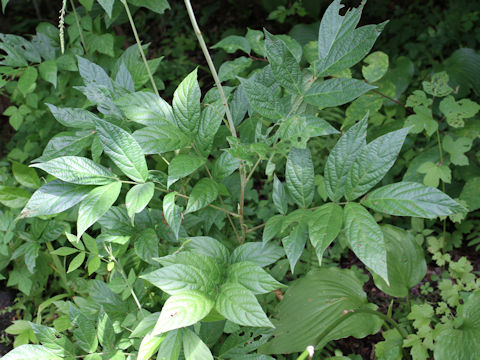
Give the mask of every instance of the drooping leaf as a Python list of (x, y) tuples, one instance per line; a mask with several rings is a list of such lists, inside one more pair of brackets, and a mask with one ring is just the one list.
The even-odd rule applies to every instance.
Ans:
[(201, 115), (200, 100), (201, 94), (197, 79), (197, 69), (196, 69), (188, 75), (180, 84), (174, 93), (173, 104), (173, 110), (178, 128), (187, 136), (193, 136), (198, 130)]
[(165, 219), (168, 225), (172, 231), (177, 240), (182, 221), (182, 216), (180, 208), (175, 204), (175, 198), (176, 192), (171, 192), (164, 196), (163, 201), (163, 211)]
[(145, 208), (152, 198), (154, 194), (154, 183), (148, 182), (149, 183), (135, 185), (127, 193), (125, 198), (127, 211), (129, 216), (133, 223), (133, 218), (135, 214), (141, 212)]
[(162, 14), (166, 11), (164, 10), (170, 9), (170, 7), (167, 0), (128, 0), (128, 3), (129, 2), (136, 6), (143, 7), (144, 7), (158, 14)]
[(265, 53), (269, 61), (272, 71), (280, 85), (293, 94), (302, 94), (302, 85), (303, 77), (302, 72), (295, 58), (290, 51), (285, 43), (279, 38), (271, 34), (266, 30), (264, 30), (265, 36)]
[(227, 282), (221, 286), (215, 302), (215, 310), (229, 320), (237, 324), (245, 326), (264, 327), (274, 327), (262, 309), (254, 295), (250, 291), (240, 284), (232, 283)]
[(98, 2), (102, 7), (110, 18), (112, 17), (112, 12), (115, 0), (97, 0)]
[(191, 140), (180, 131), (175, 125), (166, 124), (155, 126), (148, 126), (138, 130), (133, 133), (133, 136), (142, 149), (144, 154), (163, 154), (163, 153), (175, 150), (180, 149), (190, 144)]
[(373, 304), (368, 304), (366, 295), (362, 288), (362, 284), (351, 270), (339, 269), (335, 267), (323, 268), (312, 271), (291, 285), (286, 292), (283, 299), (277, 308), (278, 320), (273, 320), (275, 326), (274, 337), (270, 342), (260, 347), (259, 352), (270, 354), (283, 354), (303, 351), (310, 344), (320, 349), (331, 340), (352, 336), (362, 338), (370, 334), (375, 334), (380, 328), (382, 323), (375, 315), (358, 313), (341, 322), (336, 326), (322, 339), (318, 338), (321, 333), (349, 311), (365, 308), (373, 310), (377, 307)]
[(344, 209), (344, 227), (347, 240), (352, 250), (361, 261), (373, 272), (380, 276), (388, 285), (387, 255), (385, 242), (382, 231), (371, 214), (362, 206), (357, 203), (348, 203)]
[(305, 95), (305, 102), (318, 107), (322, 108), (339, 106), (350, 102), (363, 94), (376, 87), (359, 80), (343, 78), (333, 78), (335, 79), (330, 79), (320, 82), (315, 82)]
[(53, 60), (49, 60), (42, 62), (39, 66), (39, 72), (41, 77), (46, 81), (50, 83), (56, 88), (57, 86), (57, 70), (58, 72), (57, 63)]
[(122, 110), (128, 119), (147, 126), (152, 126), (173, 125), (175, 124), (172, 107), (164, 100), (153, 93), (141, 91), (129, 94), (115, 100), (115, 104)]
[(185, 290), (170, 297), (165, 303), (161, 311), (161, 313), (157, 323), (151, 335), (156, 335), (164, 333), (168, 331), (192, 325), (201, 320), (211, 311), (214, 305), (213, 301), (201, 292), (192, 290)]
[(221, 180), (227, 177), (233, 173), (239, 167), (239, 163), (238, 159), (234, 158), (229, 152), (222, 152), (215, 162), (213, 167), (212, 174), (215, 179)]
[(274, 204), (278, 212), (285, 216), (288, 210), (288, 203), (283, 183), (274, 175), (273, 190), (272, 196)]
[(314, 248), (320, 265), (321, 266), (323, 254), (327, 248), (335, 239), (338, 235), (341, 229), (343, 221), (343, 213), (342, 209), (339, 205), (332, 203), (327, 203), (314, 211), (309, 222), (308, 231), (311, 243)]
[(348, 130), (338, 141), (328, 156), (325, 168), (325, 175), (327, 194), (332, 201), (338, 201), (344, 194), (347, 175), (353, 162), (358, 154), (366, 144), (366, 132), (368, 120), (368, 113), (362, 120)]
[(203, 208), (212, 202), (217, 198), (218, 194), (217, 186), (215, 182), (208, 178), (203, 178), (194, 186), (190, 194), (185, 213), (193, 212)]
[(167, 185), (169, 186), (174, 183), (178, 180), (191, 174), (192, 173), (204, 164), (206, 160), (203, 158), (195, 155), (187, 154), (180, 154), (172, 159), (169, 165), (168, 172), (168, 181)]
[(209, 349), (205, 343), (192, 331), (188, 329), (185, 329), (183, 335), (183, 345), (185, 357), (186, 360), (196, 360), (198, 359), (213, 360), (213, 357)]
[(84, 199), (93, 188), (92, 186), (82, 186), (64, 182), (59, 180), (55, 180), (40, 187), (32, 196), (20, 214), (20, 218), (29, 217), (34, 217), (44, 215), (50, 215), (62, 212), (72, 207)]
[(387, 285), (384, 280), (375, 274), (373, 276), (376, 286), (389, 295), (399, 297), (405, 297), (409, 295), (410, 290), (422, 280), (425, 275), (427, 270), (426, 263), (422, 248), (418, 245), (413, 235), (400, 228), (385, 224), (382, 228), (387, 251), (387, 262), (388, 274), (390, 286)]
[(158, 351), (157, 360), (177, 360), (180, 355), (182, 345), (183, 331), (181, 330), (173, 330), (166, 333), (165, 337), (160, 346)]
[(285, 175), (287, 187), (295, 202), (301, 207), (305, 208), (309, 206), (313, 200), (314, 190), (314, 174), (313, 163), (311, 157), (310, 149), (300, 149), (292, 148), (288, 156)]
[(400, 151), (409, 129), (406, 128), (391, 132), (379, 137), (364, 147), (356, 157), (347, 174), (345, 186), (345, 198), (350, 201), (357, 198), (365, 193), (379, 182), (380, 182), (393, 165)]
[(39, 168), (61, 180), (66, 182), (84, 185), (102, 185), (109, 184), (116, 181), (116, 176), (111, 171), (87, 158), (75, 156), (63, 156), (43, 163), (33, 164), (30, 166)]
[(121, 188), (122, 183), (118, 181), (109, 184), (97, 187), (89, 192), (87, 196), (81, 202), (78, 213), (77, 226), (77, 237), (79, 237), (102, 216), (104, 215), (117, 199)]
[(46, 146), (41, 157), (35, 159), (34, 162), (45, 162), (63, 156), (75, 156), (79, 154), (91, 144), (93, 135), (91, 131), (80, 131), (73, 133), (61, 133), (53, 137)]
[(308, 236), (308, 225), (306, 221), (303, 221), (298, 224), (292, 227), (290, 233), (286, 237), (282, 239), (282, 243), (286, 254), (289, 261), (291, 271), (294, 273), (295, 266), (303, 252)]
[(144, 155), (140, 146), (133, 137), (133, 136), (121, 128), (106, 121), (100, 120), (96, 120), (95, 122), (98, 134), (103, 146), (105, 152), (122, 171), (126, 175), (133, 180), (139, 182), (145, 182), (148, 176), (148, 170)]
[(390, 184), (377, 189), (368, 194), (360, 203), (376, 211), (397, 216), (409, 216), (429, 218), (434, 218), (438, 216), (445, 216), (460, 212), (466, 212), (463, 207), (447, 195), (435, 188), (421, 184), (412, 182), (398, 182), (400, 183)]

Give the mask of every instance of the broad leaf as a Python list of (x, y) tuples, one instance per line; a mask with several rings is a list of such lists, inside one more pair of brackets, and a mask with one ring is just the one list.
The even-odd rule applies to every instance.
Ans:
[(199, 254), (205, 255), (210, 257), (221, 263), (226, 264), (228, 263), (230, 254), (228, 249), (222, 243), (215, 239), (211, 237), (203, 236), (199, 236), (193, 237), (186, 238), (185, 242), (183, 245), (186, 249)]
[(233, 173), (239, 166), (239, 160), (235, 158), (228, 152), (222, 152), (215, 162), (213, 167), (212, 174), (215, 179), (221, 180), (227, 177)]
[(390, 184), (379, 188), (366, 195), (360, 202), (373, 210), (387, 214), (398, 216), (408, 216), (428, 218), (434, 218), (438, 216), (445, 216), (457, 213), (465, 212), (465, 208), (452, 199), (447, 195), (435, 188), (412, 182), (398, 182), (400, 183)]
[(364, 147), (355, 159), (351, 166), (347, 175), (345, 186), (345, 198), (350, 201), (357, 198), (365, 193), (379, 182), (380, 182), (393, 165), (397, 157), (404, 142), (406, 136), (408, 133), (409, 127), (382, 135)]
[(158, 351), (157, 360), (178, 360), (180, 353), (182, 345), (183, 330), (173, 330), (166, 333), (166, 334), (160, 346)]
[(33, 359), (38, 360), (60, 360), (64, 358), (57, 355), (53, 351), (42, 345), (32, 345), (28, 344), (26, 345), (22, 345), (14, 349), (2, 357), (2, 360), (29, 360)]
[(84, 199), (93, 188), (92, 186), (82, 186), (63, 182), (59, 180), (55, 180), (40, 187), (32, 196), (20, 214), (20, 218), (33, 217), (44, 215), (50, 215), (62, 212), (72, 207)]
[(356, 203), (348, 203), (344, 209), (344, 224), (345, 234), (350, 247), (356, 255), (370, 270), (378, 275), (389, 284), (388, 275), (386, 246), (382, 231), (371, 214), (362, 206)]
[(358, 154), (366, 144), (366, 132), (368, 120), (368, 113), (362, 120), (348, 130), (338, 141), (328, 156), (325, 168), (325, 175), (327, 194), (332, 201), (338, 201), (344, 194), (347, 175), (353, 162)]
[(248, 290), (240, 284), (232, 283), (227, 282), (221, 286), (215, 302), (215, 310), (229, 320), (237, 324), (245, 326), (264, 327), (273, 327), (273, 326), (262, 309), (254, 295)]
[(201, 111), (200, 102), (201, 94), (197, 79), (197, 69), (196, 69), (188, 75), (180, 84), (174, 93), (173, 104), (173, 110), (178, 128), (186, 135), (193, 136), (198, 130), (200, 122)]
[(422, 280), (426, 273), (427, 269), (426, 263), (422, 247), (418, 245), (413, 235), (400, 228), (385, 224), (382, 228), (387, 251), (387, 261), (388, 275), (390, 286), (387, 285), (384, 280), (374, 274), (373, 276), (376, 286), (389, 295), (399, 297), (405, 297), (409, 295), (410, 290)]
[(47, 103), (46, 104), (50, 111), (58, 122), (63, 125), (67, 127), (71, 127), (83, 129), (93, 129), (95, 126), (94, 121), (99, 118), (94, 114), (88, 111), (83, 109), (73, 108), (59, 108), (53, 105)]
[(137, 237), (134, 245), (135, 253), (143, 260), (148, 263), (152, 265), (158, 264), (152, 259), (158, 257), (158, 250), (159, 240), (155, 230), (151, 228), (147, 228), (142, 231)]
[(24, 189), (10, 186), (4, 186), (0, 185), (0, 203), (8, 207), (13, 208), (20, 208), (24, 206), (30, 198), (31, 194), (30, 192)]
[(310, 89), (306, 93), (304, 98), (306, 103), (322, 108), (339, 106), (352, 101), (361, 95), (372, 89), (377, 88), (360, 80), (343, 78), (335, 78), (319, 82), (314, 83)]
[(343, 213), (342, 209), (339, 205), (332, 203), (327, 203), (314, 211), (310, 218), (308, 231), (311, 243), (314, 248), (320, 265), (321, 266), (323, 254), (327, 248), (335, 239), (338, 235), (341, 229), (343, 220)]
[(194, 186), (190, 194), (185, 213), (190, 213), (198, 210), (203, 208), (214, 201), (218, 195), (217, 184), (212, 180), (208, 178), (203, 178)]
[(130, 189), (126, 195), (126, 206), (129, 217), (133, 220), (135, 214), (141, 212), (145, 208), (152, 198), (154, 194), (154, 183), (148, 182), (149, 183), (135, 185)]
[(174, 183), (178, 180), (191, 174), (192, 173), (204, 164), (206, 160), (203, 158), (195, 155), (187, 154), (180, 154), (172, 159), (169, 165), (168, 172), (168, 186)]
[(136, 6), (143, 7), (144, 7), (150, 10), (159, 14), (164, 14), (165, 10), (170, 9), (170, 7), (167, 0), (128, 0), (128, 2)]
[(312, 202), (314, 194), (314, 172), (313, 163), (311, 157), (310, 149), (302, 149), (292, 148), (288, 156), (285, 175), (287, 187), (294, 200), (300, 207), (307, 208)]
[(288, 202), (285, 190), (284, 185), (277, 177), (278, 176), (274, 175), (273, 190), (272, 196), (273, 200), (273, 202), (278, 212), (285, 216), (288, 210)]
[(163, 341), (165, 336), (156, 336), (149, 333), (143, 337), (138, 350), (137, 360), (147, 360), (151, 359), (153, 355), (157, 350)]
[(174, 235), (177, 240), (182, 221), (182, 217), (181, 210), (175, 203), (175, 198), (176, 192), (171, 192), (164, 196), (163, 201), (163, 211), (164, 217), (167, 223)]
[(34, 162), (44, 162), (63, 156), (73, 156), (77, 155), (85, 149), (91, 144), (93, 135), (91, 131), (79, 131), (74, 133), (61, 133), (53, 137), (46, 146), (41, 157), (35, 159)]
[(102, 185), (109, 184), (116, 181), (116, 176), (111, 171), (87, 158), (74, 156), (65, 156), (42, 163), (34, 164), (30, 165), (33, 167), (39, 168), (61, 180), (71, 183), (86, 185)]
[(77, 237), (80, 237), (84, 232), (87, 229), (96, 222), (99, 218), (103, 216), (116, 200), (120, 192), (122, 182), (116, 182), (98, 187), (90, 191), (88, 195), (83, 199), (79, 207), (77, 223)]
[(284, 256), (284, 252), (282, 248), (276, 245), (269, 243), (265, 244), (257, 242), (248, 242), (236, 248), (233, 252), (230, 258), (230, 263), (233, 264), (238, 262), (249, 261), (254, 263), (262, 267), (264, 267), (276, 262), (280, 258)]
[(270, 64), (272, 71), (280, 85), (290, 92), (296, 94), (302, 94), (302, 85), (303, 77), (301, 69), (297, 62), (297, 61), (285, 44), (281, 39), (271, 34), (266, 30), (264, 30), (265, 36), (265, 52)]
[(14, 176), (16, 181), (22, 185), (29, 188), (38, 189), (41, 184), (40, 179), (37, 174), (35, 170), (30, 167), (17, 162), (12, 162), (12, 172)]
[(165, 303), (161, 311), (161, 313), (157, 323), (152, 333), (152, 335), (160, 334), (172, 330), (192, 325), (201, 320), (211, 311), (214, 305), (213, 301), (201, 292), (190, 290), (184, 290), (184, 291), (170, 297)]
[(255, 78), (248, 79), (240, 79), (241, 83), (249, 102), (249, 104), (252, 110), (265, 117), (272, 120), (277, 121), (287, 114), (284, 103), (280, 99), (272, 90), (260, 82), (255, 80)]
[(185, 329), (183, 335), (183, 345), (185, 357), (185, 360), (195, 360), (200, 359), (209, 360), (213, 360), (213, 357), (209, 349), (205, 343), (192, 331), (188, 329)]
[(133, 136), (142, 149), (144, 154), (160, 154), (182, 148), (190, 144), (191, 140), (180, 131), (175, 125), (167, 124), (161, 124), (163, 125), (149, 126), (133, 132)]
[(302, 221), (290, 229), (288, 236), (282, 239), (282, 243), (286, 254), (289, 261), (291, 271), (294, 273), (295, 266), (303, 252), (308, 236), (308, 225), (306, 221)]
[(148, 176), (148, 170), (144, 155), (140, 146), (133, 137), (133, 136), (121, 128), (106, 121), (100, 120), (95, 121), (98, 134), (103, 146), (105, 152), (121, 170), (126, 175), (133, 180), (139, 182), (145, 182)]
[(255, 294), (264, 294), (287, 286), (280, 283), (259, 266), (250, 262), (238, 262), (227, 268), (227, 282), (237, 283), (243, 286)]
[(164, 100), (153, 93), (142, 91), (126, 95), (116, 100), (115, 103), (124, 113), (128, 119), (147, 126), (152, 126), (173, 125), (175, 124), (172, 107)]
[(286, 292), (283, 299), (277, 307), (278, 319), (273, 321), (276, 328), (273, 340), (261, 347), (260, 352), (270, 354), (283, 354), (303, 351), (309, 345), (321, 348), (329, 341), (350, 336), (361, 338), (371, 334), (375, 334), (380, 328), (382, 323), (376, 316), (369, 314), (356, 314), (338, 324), (322, 339), (318, 339), (319, 335), (327, 328), (336, 322), (349, 311), (365, 308), (376, 309), (376, 305), (368, 304), (366, 295), (362, 288), (362, 284), (352, 271), (335, 268), (323, 268), (309, 273), (304, 277), (292, 284)]

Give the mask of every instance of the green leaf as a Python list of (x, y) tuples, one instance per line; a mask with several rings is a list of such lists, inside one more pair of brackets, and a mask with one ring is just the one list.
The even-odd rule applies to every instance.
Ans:
[(163, 211), (164, 217), (167, 223), (174, 235), (177, 240), (182, 221), (182, 217), (181, 210), (175, 203), (175, 196), (178, 192), (172, 192), (164, 196), (163, 201)]
[(83, 263), (86, 255), (85, 252), (79, 252), (72, 260), (69, 265), (67, 272), (68, 273), (69, 273), (75, 270), (80, 267)]
[(141, 147), (144, 154), (163, 154), (163, 153), (175, 150), (180, 149), (190, 144), (191, 140), (180, 131), (175, 125), (167, 124), (161, 124), (163, 125), (145, 127), (134, 132), (133, 136)]
[(434, 356), (436, 360), (461, 359), (476, 359), (480, 351), (480, 347), (478, 340), (480, 333), (480, 291), (476, 290), (470, 295), (461, 308), (460, 312), (454, 322), (446, 324), (437, 335), (435, 339), (434, 349)]
[(450, 158), (451, 162), (455, 165), (461, 166), (465, 166), (469, 164), (469, 160), (465, 153), (469, 151), (472, 146), (472, 142), (473, 142), (471, 138), (461, 137), (455, 140), (454, 141), (450, 135), (444, 135), (442, 145), (445, 151), (450, 154)]
[(463, 188), (460, 194), (459, 198), (467, 203), (469, 211), (474, 211), (480, 208), (480, 177), (473, 177), (468, 179)]
[(145, 182), (148, 177), (148, 170), (144, 155), (140, 146), (130, 134), (121, 128), (108, 122), (101, 120), (96, 120), (95, 122), (98, 134), (103, 146), (105, 152), (121, 170), (126, 175), (134, 181)]
[(386, 246), (382, 231), (371, 214), (362, 206), (356, 203), (348, 203), (344, 209), (344, 224), (345, 234), (350, 247), (359, 259), (374, 273), (378, 275), (388, 283), (387, 257)]
[(391, 132), (379, 137), (365, 146), (356, 157), (349, 170), (345, 185), (345, 196), (348, 201), (352, 201), (365, 193), (382, 180), (382, 179), (393, 165), (401, 149), (409, 130), (407, 127), (406, 128)]
[(72, 207), (84, 199), (93, 188), (90, 186), (81, 186), (69, 183), (66, 183), (59, 180), (55, 180), (40, 187), (32, 196), (20, 214), (20, 218), (33, 217), (44, 215), (50, 215), (62, 212)]
[(40, 75), (44, 80), (50, 83), (56, 88), (57, 86), (57, 70), (58, 72), (57, 65), (55, 61), (56, 60), (48, 60), (43, 62), (39, 65), (39, 69)]
[(34, 162), (45, 162), (63, 156), (76, 156), (91, 144), (93, 133), (90, 131), (77, 131), (79, 132), (61, 133), (51, 138), (44, 150), (42, 156), (34, 160)]
[(279, 120), (288, 112), (285, 108), (285, 106), (275, 92), (260, 82), (255, 80), (253, 77), (249, 79), (240, 79), (241, 83), (249, 102), (251, 108), (260, 115), (272, 120)]
[(153, 93), (141, 91), (143, 92), (137, 92), (126, 95), (116, 100), (115, 103), (125, 115), (128, 119), (147, 126), (151, 126), (174, 125), (175, 123), (172, 107), (164, 100), (155, 94)]
[(343, 212), (341, 207), (334, 203), (326, 203), (312, 213), (309, 223), (308, 231), (311, 243), (315, 250), (320, 266), (321, 266), (323, 254), (327, 248), (335, 239), (338, 235), (341, 229), (343, 220)]
[(0, 185), (0, 203), (8, 207), (13, 208), (20, 208), (24, 206), (27, 202), (31, 196), (31, 193), (24, 189), (8, 186), (4, 186)]
[(35, 67), (31, 66), (27, 67), (23, 73), (19, 78), (17, 86), (20, 92), (25, 96), (30, 93), (33, 92), (36, 86), (36, 81), (38, 77), (38, 73)]
[(89, 353), (93, 353), (97, 349), (98, 343), (96, 332), (96, 328), (95, 323), (85, 316), (70, 303), (69, 312), (70, 322), (77, 326), (73, 332), (73, 338), (76, 344), (84, 351)]
[(233, 35), (231, 35), (224, 38), (219, 42), (210, 47), (213, 49), (220, 48), (224, 50), (228, 53), (233, 53), (238, 50), (242, 50), (244, 52), (248, 54), (250, 53), (251, 49), (249, 42), (244, 37)]
[(227, 264), (229, 260), (230, 254), (228, 249), (222, 243), (215, 239), (211, 237), (205, 236), (199, 236), (193, 237), (186, 238), (185, 242), (183, 245), (186, 249), (198, 254), (206, 255), (214, 259), (220, 263)]
[(273, 190), (272, 196), (274, 204), (278, 212), (285, 216), (288, 210), (288, 201), (283, 183), (278, 179), (276, 175), (274, 175)]
[(64, 156), (41, 163), (30, 165), (33, 167), (39, 168), (61, 180), (71, 183), (85, 185), (102, 185), (109, 184), (116, 181), (116, 176), (111, 171), (87, 158), (75, 156)]
[(5, 14), (5, 10), (6, 6), (10, 0), (3, 0), (1, 1), (2, 9), (2, 13)]
[(194, 268), (204, 274), (208, 274), (208, 278), (205, 278), (203, 284), (208, 287), (221, 281), (225, 269), (224, 265), (215, 258), (208, 256), (199, 256), (199, 253), (190, 251), (182, 251), (182, 252), (160, 258), (156, 260), (166, 267), (174, 265), (186, 265)]
[(262, 236), (262, 242), (265, 244), (272, 239), (278, 234), (281, 232), (284, 218), (284, 216), (280, 215), (274, 215), (267, 220), (265, 224), (264, 230)]
[(133, 224), (134, 215), (142, 211), (148, 204), (152, 198), (154, 194), (154, 183), (148, 182), (149, 183), (135, 185), (130, 189), (126, 195), (126, 206), (128, 215), (132, 220)]
[(249, 58), (243, 56), (231, 61), (227, 61), (222, 64), (219, 69), (218, 75), (221, 82), (232, 80), (236, 79), (236, 77), (249, 68), (253, 62), (253, 60)]
[(149, 333), (144, 336), (142, 340), (138, 351), (137, 360), (148, 360), (152, 358), (152, 356), (157, 350), (165, 338), (162, 336), (156, 336)]
[(102, 7), (110, 18), (112, 17), (112, 12), (115, 0), (97, 0), (98, 2)]
[(21, 164), (17, 162), (12, 162), (12, 172), (17, 182), (24, 186), (35, 189), (39, 188), (41, 184), (40, 180), (35, 170), (25, 165)]
[(263, 57), (264, 57), (264, 48), (265, 50), (264, 41), (264, 34), (262, 31), (250, 29), (251, 28), (248, 28), (245, 38), (248, 42), (250, 45), (252, 50), (259, 55)]
[(371, 83), (375, 82), (379, 80), (387, 73), (389, 65), (389, 59), (388, 55), (381, 51), (377, 51), (372, 53), (364, 59), (364, 62), (369, 65), (365, 66), (362, 66), (362, 73), (364, 77), (367, 81)]
[(158, 351), (157, 360), (178, 360), (180, 353), (182, 345), (183, 332), (180, 330), (173, 330), (166, 333), (166, 334), (164, 339), (160, 346)]
[(446, 183), (450, 183), (452, 177), (450, 168), (447, 165), (439, 163), (435, 163), (428, 161), (418, 166), (417, 172), (425, 175), (423, 182), (426, 186), (438, 187), (440, 179), (441, 180)]
[(112, 321), (106, 313), (102, 311), (99, 315), (98, 323), (97, 328), (97, 336), (100, 343), (103, 348), (110, 349), (114, 347), (115, 339), (115, 333)]
[(144, 7), (150, 10), (159, 14), (164, 14), (165, 10), (170, 9), (170, 7), (167, 0), (128, 0), (128, 2), (136, 6), (143, 7)]
[(282, 243), (289, 262), (292, 273), (294, 273), (295, 266), (303, 252), (308, 236), (308, 226), (306, 222), (301, 222), (290, 229), (288, 236), (282, 239)]
[(152, 265), (158, 264), (152, 259), (158, 257), (158, 250), (159, 240), (155, 230), (151, 228), (147, 228), (141, 232), (135, 242), (134, 247), (136, 254), (144, 261)]
[(327, 194), (332, 201), (338, 201), (344, 195), (346, 179), (351, 166), (359, 152), (366, 146), (366, 132), (368, 120), (368, 113), (362, 120), (350, 128), (338, 141), (328, 156), (325, 168), (325, 175)]
[(264, 28), (265, 38), (265, 53), (269, 61), (273, 73), (278, 83), (288, 91), (294, 94), (302, 94), (302, 87), (303, 77), (302, 72), (295, 58), (285, 44), (281, 39), (271, 34), (266, 30)]
[(116, 182), (98, 187), (90, 191), (86, 197), (81, 202), (78, 213), (77, 226), (77, 237), (79, 237), (92, 225), (101, 217), (102, 217), (113, 204), (115, 202), (119, 195), (122, 183), (117, 181)]
[(168, 181), (167, 183), (168, 187), (174, 183), (178, 180), (187, 176), (191, 174), (205, 163), (205, 158), (194, 155), (188, 154), (179, 154), (178, 156), (174, 157), (171, 161), (169, 165), (168, 172)]
[(74, 248), (66, 247), (61, 247), (50, 253), (61, 256), (67, 256), (78, 252), (78, 250)]
[(445, 216), (466, 211), (463, 207), (447, 195), (435, 188), (412, 182), (398, 182), (400, 183), (390, 184), (377, 189), (367, 195), (360, 203), (376, 211), (397, 216), (410, 216), (428, 218), (434, 218), (438, 216)]
[(203, 110), (201, 114), (200, 122), (197, 133), (195, 134), (194, 139), (199, 151), (203, 156), (207, 156), (210, 154), (215, 136), (222, 122), (225, 112), (225, 108), (222, 101), (218, 96), (218, 100), (210, 101), (205, 100), (202, 104)]
[(259, 348), (260, 352), (270, 354), (283, 354), (303, 351), (310, 344), (320, 349), (331, 340), (352, 336), (362, 338), (368, 335), (377, 333), (383, 323), (375, 315), (358, 313), (341, 322), (336, 326), (322, 339), (318, 339), (319, 335), (330, 326), (334, 325), (346, 312), (359, 309), (366, 308), (373, 310), (377, 307), (373, 304), (368, 304), (366, 295), (362, 288), (363, 284), (359, 280), (356, 274), (350, 270), (339, 269), (335, 267), (323, 268), (312, 271), (292, 284), (287, 290), (277, 308), (278, 320), (274, 321), (275, 328), (273, 340)]
[(431, 81), (422, 81), (422, 85), (425, 92), (435, 97), (443, 97), (448, 95), (453, 92), (453, 89), (448, 85), (449, 81), (449, 75), (444, 71), (437, 73), (432, 75)]
[(215, 302), (215, 310), (229, 320), (237, 324), (245, 326), (264, 327), (274, 327), (265, 314), (254, 295), (250, 291), (240, 284), (232, 283), (227, 282), (221, 286)]
[(314, 169), (310, 151), (308, 148), (304, 149), (300, 149), (292, 148), (288, 156), (287, 161), (285, 175), (287, 187), (289, 192), (292, 196), (293, 200), (301, 207), (306, 208), (311, 204), (314, 194)]
[(61, 334), (55, 329), (30, 322), (31, 327), (35, 336), (42, 345), (50, 351), (59, 356), (64, 357), (70, 357), (75, 355), (75, 349), (73, 343), (65, 336)]
[(28, 360), (32, 359), (39, 360), (60, 360), (64, 358), (59, 356), (58, 356), (48, 348), (42, 345), (32, 345), (28, 344), (26, 345), (22, 345), (14, 349), (2, 357), (2, 360)]
[(432, 112), (428, 107), (422, 106), (415, 106), (414, 108), (415, 114), (408, 116), (405, 122), (405, 126), (413, 126), (410, 132), (415, 134), (420, 133), (425, 130), (428, 136), (430, 136), (435, 133), (438, 128), (438, 123), (433, 119)]
[(388, 275), (390, 286), (387, 285), (384, 280), (374, 274), (373, 276), (376, 286), (389, 295), (397, 297), (406, 297), (412, 288), (420, 282), (426, 274), (427, 268), (423, 250), (417, 243), (413, 235), (400, 228), (385, 224), (382, 228), (387, 251), (387, 261)]
[(47, 106), (52, 114), (59, 123), (67, 127), (71, 127), (83, 129), (93, 129), (95, 126), (94, 120), (99, 118), (94, 114), (84, 109), (72, 108), (59, 108), (51, 104), (46, 103)]
[(203, 178), (194, 186), (189, 197), (185, 213), (189, 213), (194, 212), (205, 207), (216, 199), (218, 195), (217, 185), (214, 181), (208, 178)]
[(185, 357), (186, 360), (196, 360), (198, 359), (213, 360), (213, 357), (208, 347), (195, 333), (188, 329), (185, 329), (183, 336), (183, 345)]
[(201, 112), (200, 101), (201, 95), (200, 88), (197, 81), (197, 68), (183, 80), (175, 91), (173, 101), (173, 110), (178, 128), (187, 136), (193, 136), (198, 130), (200, 122)]
[(305, 95), (304, 100), (309, 104), (322, 108), (329, 107), (333, 107), (345, 104), (355, 99), (361, 95), (376, 87), (359, 80), (343, 78), (333, 78), (335, 79), (330, 79), (319, 82), (315, 82)]
[(226, 282), (237, 283), (243, 286), (255, 294), (264, 294), (287, 286), (280, 283), (259, 266), (250, 262), (238, 262), (228, 267), (227, 272), (227, 278)]
[(227, 177), (233, 173), (239, 166), (239, 160), (235, 158), (228, 152), (222, 152), (215, 162), (213, 167), (212, 174), (215, 179), (221, 180)]
[(214, 279), (207, 273), (192, 266), (181, 264), (176, 264), (167, 266), (144, 275), (140, 276), (142, 278), (150, 282), (170, 295), (175, 295), (181, 293), (185, 290), (195, 290), (206, 294), (210, 292), (215, 285)]
[(212, 300), (202, 293), (198, 291), (189, 290), (185, 290), (171, 297), (165, 302), (157, 323), (152, 333), (152, 335), (160, 334), (172, 330), (192, 325), (201, 320), (212, 310), (214, 303)]
[(265, 244), (257, 242), (249, 242), (235, 248), (230, 258), (230, 263), (233, 264), (239, 262), (248, 261), (256, 264), (260, 266), (260, 267), (264, 267), (274, 263), (280, 258), (284, 256), (284, 252), (282, 248), (276, 245), (269, 243)]
[(456, 102), (454, 96), (448, 96), (440, 102), (439, 107), (440, 111), (446, 116), (446, 120), (449, 125), (456, 128), (463, 127), (465, 126), (464, 120), (472, 117), (476, 115), (480, 109), (480, 105), (474, 102), (469, 99), (462, 99)]

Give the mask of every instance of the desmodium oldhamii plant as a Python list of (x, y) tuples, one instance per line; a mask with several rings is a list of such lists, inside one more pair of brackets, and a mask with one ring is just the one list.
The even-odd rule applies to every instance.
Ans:
[[(50, 158), (37, 158), (28, 170), (35, 178), (37, 169), (46, 173), (46, 182), (35, 191), (18, 216), (18, 222), (37, 217), (47, 223), (59, 217), (64, 220), (54, 249), (51, 243), (47, 250), (65, 293), (50, 299), (32, 322), (18, 321), (10, 331), (22, 336), (25, 343), (6, 355), (6, 359), (32, 358), (149, 359), (156, 353), (159, 359), (197, 359), (273, 358), (265, 354), (295, 354), (312, 345), (319, 353), (330, 340), (351, 336), (361, 337), (378, 332), (383, 325), (395, 329), (402, 338), (407, 338), (407, 330), (368, 301), (362, 287), (364, 280), (352, 270), (321, 266), (325, 250), (335, 241), (345, 243), (372, 274), (377, 288), (394, 297), (404, 297), (424, 277), (426, 266), (422, 248), (406, 230), (390, 225), (379, 225), (369, 209), (379, 214), (432, 219), (465, 212), (465, 208), (437, 188), (406, 180), (378, 185), (393, 166), (412, 127), (398, 127), (367, 143), (368, 112), (350, 120), (326, 159), (323, 174), (325, 197), (317, 195), (315, 178), (323, 169), (315, 169), (309, 139), (337, 135), (341, 132), (318, 115), (321, 110), (342, 106), (376, 89), (378, 56), (372, 58), (364, 80), (353, 79), (349, 70), (367, 55), (386, 23), (358, 27), (363, 5), (340, 16), (340, 0), (329, 5), (320, 25), (318, 41), (303, 48), (292, 38), (250, 29), (246, 37), (231, 37), (216, 46), (243, 50), (265, 59), (253, 73), (237, 76), (247, 69), (243, 60), (215, 70), (189, 0), (185, 6), (217, 86), (202, 94), (195, 69), (177, 87), (171, 105), (160, 97), (150, 70), (146, 74), (154, 91), (138, 88), (125, 58), (120, 60), (115, 76), (82, 55), (75, 58), (83, 85), (75, 87), (89, 100), (81, 107), (63, 107), (50, 104), (48, 109), (62, 125), (87, 132), (93, 139), (76, 154), (60, 151)], [(267, 200), (274, 204), (261, 216), (257, 213), (259, 200), (254, 187), (269, 183), (273, 189)], [(127, 1), (120, 1), (131, 23), (145, 68), (149, 68)], [(283, 294), (285, 273), (285, 254), (291, 275), (299, 278)], [(42, 325), (42, 310), (56, 306), (53, 324)], [(312, 253), (311, 270), (298, 265)], [(311, 357), (312, 347), (299, 357)], [(112, 15), (112, 8), (101, 2), (104, 9)], [(456, 344), (461, 347), (464, 338), (458, 335)], [(221, 86), (222, 78), (232, 86)], [(436, 358), (447, 359), (434, 350)]]

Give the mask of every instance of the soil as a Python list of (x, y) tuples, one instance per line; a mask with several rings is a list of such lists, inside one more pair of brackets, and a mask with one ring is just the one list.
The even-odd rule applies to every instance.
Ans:
[[(15, 296), (13, 292), (8, 290), (0, 290), (0, 356), (4, 355), (11, 350), (12, 346), (13, 338), (9, 335), (3, 331), (9, 326), (10, 326), (14, 317), (14, 312), (8, 311), (8, 307), (13, 305)], [(3, 339), (8, 339), (12, 341), (3, 342)]]

